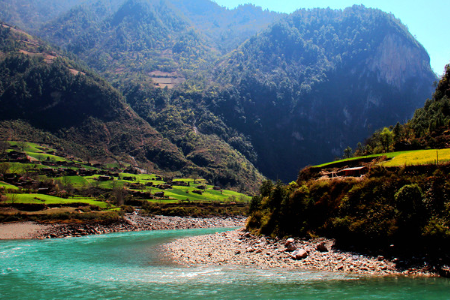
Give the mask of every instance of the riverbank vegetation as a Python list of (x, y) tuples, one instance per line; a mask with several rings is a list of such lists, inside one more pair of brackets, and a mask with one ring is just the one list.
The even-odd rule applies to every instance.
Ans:
[(247, 228), (256, 233), (281, 237), (290, 235), (308, 237), (324, 236), (336, 239), (341, 246), (357, 248), (361, 250), (388, 252), (416, 252), (441, 256), (446, 255), (445, 250), (450, 244), (450, 189), (449, 180), (450, 164), (414, 167), (386, 168), (382, 166), (373, 166), (364, 177), (340, 177), (332, 179), (322, 179), (308, 178), (308, 169), (302, 170), (298, 181), (285, 186), (280, 182), (274, 184), (268, 180), (261, 186), (260, 195), (253, 198)]

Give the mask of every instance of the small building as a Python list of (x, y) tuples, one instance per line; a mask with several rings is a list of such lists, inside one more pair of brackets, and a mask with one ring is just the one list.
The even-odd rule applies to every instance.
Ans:
[(132, 183), (130, 184), (129, 185), (130, 189), (141, 189), (142, 187), (142, 185), (138, 183)]
[(168, 189), (172, 189), (172, 185), (168, 184), (161, 184), (157, 186), (157, 188), (165, 190)]
[(66, 169), (65, 172), (66, 176), (77, 176), (78, 174), (77, 170), (73, 169)]
[(103, 176), (99, 176), (98, 179), (98, 181), (108, 181), (113, 179), (111, 177), (102, 175)]
[(349, 177), (360, 177), (360, 176), (365, 174), (368, 172), (368, 168), (364, 166), (359, 166), (361, 167), (347, 168), (339, 171), (336, 173), (340, 176)]

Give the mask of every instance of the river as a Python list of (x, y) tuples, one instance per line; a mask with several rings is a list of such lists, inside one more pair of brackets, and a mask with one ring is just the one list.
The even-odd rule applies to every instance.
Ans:
[(381, 299), (450, 299), (450, 280), (441, 278), (374, 278), (336, 273), (301, 271), (290, 271), (279, 269), (260, 269), (247, 267), (225, 266), (206, 266), (184, 267), (172, 263), (161, 250), (160, 245), (176, 238), (195, 235), (214, 233), (225, 229), (208, 229), (135, 232), (89, 236), (78, 238), (43, 240), (20, 240), (0, 241), (0, 299), (194, 299)]

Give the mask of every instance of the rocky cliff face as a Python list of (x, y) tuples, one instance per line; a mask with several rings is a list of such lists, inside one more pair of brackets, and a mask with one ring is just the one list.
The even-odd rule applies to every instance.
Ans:
[(376, 73), (379, 82), (385, 82), (390, 85), (397, 88), (398, 90), (402, 90), (409, 79), (416, 77), (420, 77), (424, 74), (429, 73), (430, 69), (430, 59), (426, 52), (421, 46), (406, 39), (398, 34), (392, 33), (386, 35), (382, 42), (378, 47), (374, 56), (367, 60), (367, 64), (370, 71)]

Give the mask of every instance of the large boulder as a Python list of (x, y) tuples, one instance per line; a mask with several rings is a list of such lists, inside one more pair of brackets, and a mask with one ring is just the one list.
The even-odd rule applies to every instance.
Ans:
[(295, 240), (292, 238), (290, 238), (286, 240), (285, 245), (285, 251), (292, 251), (296, 250)]
[(323, 241), (319, 243), (316, 246), (316, 250), (320, 252), (328, 252), (329, 250), (327, 246), (326, 242)]
[(307, 257), (308, 256), (308, 252), (306, 250), (302, 249), (298, 249), (294, 251), (291, 255), (292, 258), (297, 260), (299, 259), (303, 259)]

